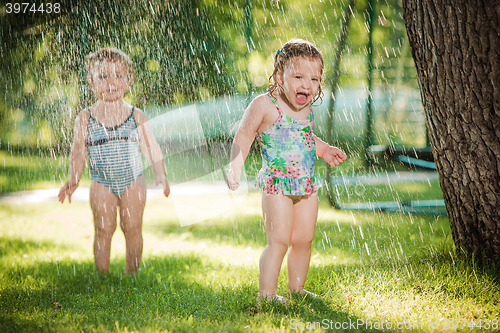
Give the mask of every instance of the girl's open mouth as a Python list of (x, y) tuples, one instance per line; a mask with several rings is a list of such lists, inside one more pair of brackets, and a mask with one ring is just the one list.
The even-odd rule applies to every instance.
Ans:
[(297, 93), (296, 94), (296, 102), (301, 105), (306, 104), (308, 97), (308, 95), (304, 93), (299, 93), (301, 92)]

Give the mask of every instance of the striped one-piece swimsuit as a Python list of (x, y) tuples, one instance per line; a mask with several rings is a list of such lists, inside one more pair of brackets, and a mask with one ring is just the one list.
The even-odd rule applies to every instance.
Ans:
[(128, 187), (136, 178), (142, 174), (143, 170), (137, 125), (133, 116), (134, 108), (133, 108), (130, 116), (121, 124), (114, 127), (107, 127), (102, 124), (93, 118), (89, 108), (89, 118), (87, 130), (87, 138), (86, 142), (89, 154), (91, 177), (94, 181), (101, 183), (111, 190), (119, 199)]

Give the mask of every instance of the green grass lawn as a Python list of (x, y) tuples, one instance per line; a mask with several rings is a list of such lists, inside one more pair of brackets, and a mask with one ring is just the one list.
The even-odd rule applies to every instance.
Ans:
[[(354, 213), (331, 210), (322, 198), (306, 289), (322, 295), (319, 299), (293, 298), (286, 304), (258, 304), (255, 299), (258, 288), (258, 259), (265, 245), (265, 238), (260, 211), (260, 194), (251, 192), (239, 210), (227, 213), (211, 220), (185, 227), (178, 226), (175, 208), (170, 199), (158, 198), (148, 200), (144, 218), (144, 259), (140, 274), (131, 277), (124, 274), (124, 238), (119, 230), (113, 238), (111, 273), (106, 276), (96, 274), (93, 264), (92, 251), (93, 229), (89, 204), (81, 201), (62, 205), (55, 201), (29, 205), (0, 205), (0, 332), (209, 332), (228, 331), (245, 332), (292, 331), (296, 328), (333, 328), (350, 323), (348, 331), (378, 331), (375, 325), (393, 326), (388, 331), (398, 331), (397, 326), (400, 322), (404, 331), (443, 331), (446, 326), (467, 324), (461, 331), (468, 331), (471, 321), (496, 328), (498, 315), (500, 295), (497, 274), (461, 262), (454, 256), (448, 221), (445, 217), (417, 216), (368, 212)], [(285, 295), (287, 288), (285, 263), (279, 281), (279, 292)]]
[(24, 155), (14, 155), (6, 151), (0, 150), (0, 193), (28, 190), (49, 187), (54, 187), (61, 183), (61, 179), (67, 178), (67, 159), (56, 155), (52, 156)]
[[(320, 209), (306, 289), (321, 295), (318, 299), (294, 297), (286, 304), (258, 303), (255, 299), (258, 289), (258, 261), (266, 242), (261, 214), (259, 193), (251, 192), (237, 209), (200, 223), (180, 228), (172, 198), (153, 198), (148, 200), (144, 217), (144, 255), (140, 275), (125, 276), (125, 242), (120, 230), (113, 238), (111, 272), (105, 276), (96, 274), (92, 253), (93, 230), (91, 210), (87, 201), (61, 205), (55, 200), (41, 204), (0, 204), (0, 332), (269, 332), (291, 332), (302, 328), (308, 331), (390, 331), (428, 332), (443, 331), (471, 331), (497, 331), (500, 305), (499, 273), (462, 262), (455, 256), (449, 223), (446, 217), (390, 213), (337, 211), (330, 208), (321, 189)], [(58, 187), (67, 176), (67, 159), (54, 157), (14, 156), (0, 151), (0, 192), (39, 188)], [(436, 181), (370, 186), (344, 186), (337, 188), (341, 202), (441, 199), (442, 194)], [(285, 259), (278, 287), (279, 294), (286, 294), (287, 278)], [(252, 175), (259, 162), (252, 156), (247, 164), (247, 174)], [(171, 163), (170, 171), (173, 178), (183, 179), (182, 171)], [(352, 175), (353, 161), (336, 171)], [(198, 196), (200, 205), (215, 199), (212, 195)], [(88, 187), (89, 179), (85, 177), (82, 183)], [(193, 169), (193, 175), (205, 172)]]

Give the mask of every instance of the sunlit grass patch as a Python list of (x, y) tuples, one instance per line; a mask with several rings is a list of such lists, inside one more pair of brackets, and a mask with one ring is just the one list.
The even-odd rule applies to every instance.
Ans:
[[(447, 217), (374, 212), (355, 212), (332, 210), (322, 196), (306, 289), (321, 295), (319, 299), (293, 297), (285, 304), (259, 303), (255, 300), (258, 289), (258, 261), (266, 242), (258, 192), (249, 192), (245, 202), (236, 208), (209, 220), (180, 227), (172, 199), (151, 196), (147, 202), (144, 217), (144, 254), (140, 274), (132, 276), (125, 275), (125, 251), (123, 234), (118, 229), (113, 239), (110, 273), (104, 277), (95, 272), (92, 253), (93, 229), (92, 217), (88, 201), (62, 205), (55, 200), (42, 204), (0, 205), (0, 332), (34, 331), (49, 332), (132, 332), (196, 331), (201, 332), (236, 331), (243, 332), (294, 331), (300, 323), (341, 324), (345, 322), (398, 323), (426, 323), (420, 331), (436, 332), (428, 327), (429, 322), (438, 321), (441, 329), (447, 320), (464, 318), (468, 320), (491, 320), (498, 317), (500, 306), (499, 274), (461, 262), (455, 256)], [(278, 293), (287, 295), (287, 267), (285, 259), (279, 279)], [(363, 325), (352, 331), (374, 331)], [(316, 325), (317, 333), (324, 330)]]
[[(432, 260), (429, 267), (425, 262), (415, 260), (405, 263), (393, 263), (387, 266), (377, 264), (364, 268), (353, 266), (338, 266), (324, 269), (320, 271), (314, 270), (312, 274), (318, 274), (323, 281), (327, 281), (323, 288), (327, 291), (323, 299), (329, 299), (343, 309), (348, 309), (368, 321), (381, 323), (387, 321), (394, 323), (401, 322), (417, 322), (426, 323), (437, 320), (464, 318), (476, 320), (482, 318), (495, 319), (498, 315), (498, 286), (488, 273), (477, 274), (478, 279), (472, 278), (473, 268), (461, 265), (457, 266), (447, 259), (443, 261)], [(484, 295), (491, 295), (486, 302), (477, 302)], [(436, 269), (441, 271), (436, 275)], [(455, 293), (461, 291), (460, 295)], [(434, 271), (430, 267), (434, 267)]]
[(379, 185), (366, 185), (361, 182), (355, 185), (341, 186), (334, 186), (334, 192), (337, 200), (342, 203), (363, 202), (403, 201), (428, 200), (439, 200), (444, 198), (438, 181), (416, 183), (414, 182), (398, 183), (393, 183), (387, 182), (387, 184)]

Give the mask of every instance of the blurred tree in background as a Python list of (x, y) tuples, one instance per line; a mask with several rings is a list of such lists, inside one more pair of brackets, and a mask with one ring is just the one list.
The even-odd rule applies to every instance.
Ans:
[[(70, 124), (79, 104), (81, 108), (88, 104), (90, 98), (88, 90), (79, 91), (79, 84), (86, 74), (82, 70), (85, 55), (105, 46), (115, 46), (130, 55), (135, 65), (135, 83), (128, 99), (137, 106), (143, 107), (149, 104), (161, 104), (180, 103), (228, 93), (233, 85), (223, 71), (225, 67), (226, 46), (197, 0), (144, 2), (143, 1), (114, 1), (112, 6), (106, 2), (63, 2), (62, 13), (51, 20), (30, 21), (33, 26), (29, 27), (12, 24), (20, 16), (4, 14), (1, 36), (2, 40), (2, 62), (1, 73), (4, 83), (0, 89), (0, 95), (4, 96), (1, 108), (2, 124), (17, 122), (23, 127), (23, 119), (39, 131), (24, 138), (10, 137), (14, 144), (40, 144), (40, 137), (45, 144), (68, 143)], [(78, 103), (80, 96), (85, 103)]]

